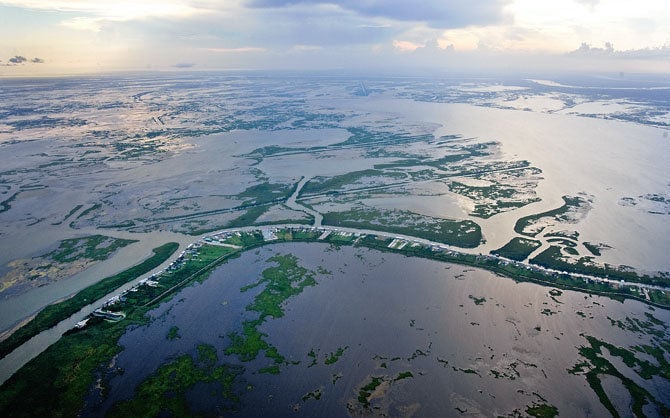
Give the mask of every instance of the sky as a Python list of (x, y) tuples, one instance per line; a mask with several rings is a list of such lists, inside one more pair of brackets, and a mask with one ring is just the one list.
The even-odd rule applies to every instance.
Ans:
[(276, 70), (407, 71), (511, 71), (540, 72), (555, 71), (670, 72), (670, 4), (665, 0), (242, 0), (0, 0), (0, 76), (42, 75), (147, 70), (225, 70), (248, 69)]

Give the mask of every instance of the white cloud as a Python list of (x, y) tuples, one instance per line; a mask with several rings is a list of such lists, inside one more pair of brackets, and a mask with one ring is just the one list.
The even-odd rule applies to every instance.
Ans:
[(394, 48), (395, 48), (401, 52), (410, 52), (414, 51), (419, 48), (424, 46), (424, 44), (415, 43), (410, 41), (400, 40), (394, 40), (392, 44)]
[(120, 0), (116, 1), (108, 0), (97, 1), (83, 0), (1, 0), (0, 4), (31, 9), (60, 11), (65, 12), (81, 12), (107, 18), (111, 20), (129, 20), (150, 17), (188, 16), (206, 10), (191, 4), (187, 1), (173, 0), (141, 0), (136, 1)]
[[(0, 0), (0, 13), (11, 5), (10, 12), (24, 19), (7, 19), (0, 31), (0, 46), (7, 57), (18, 51), (48, 58), (46, 67), (61, 65), (115, 66), (144, 69), (147, 65), (170, 67), (181, 62), (197, 64), (197, 68), (226, 68), (230, 65), (260, 68), (283, 68), (284, 64), (307, 68), (327, 68), (348, 65), (393, 68), (395, 64), (432, 66), (440, 68), (465, 61), (495, 65), (505, 62), (505, 55), (523, 58), (524, 65), (531, 65), (534, 56), (539, 67), (551, 56), (562, 59), (561, 63), (602, 60), (597, 55), (640, 61), (667, 60), (670, 37), (670, 10), (665, 1), (643, 0), (428, 0), (418, 2), (404, 0)], [(596, 47), (567, 55), (582, 43)], [(610, 52), (600, 47), (610, 41), (618, 48)], [(41, 17), (40, 23), (30, 24), (36, 16)], [(506, 60), (513, 65), (515, 58)]]
[(65, 20), (61, 22), (61, 25), (68, 28), (78, 30), (97, 32), (101, 30), (104, 22), (103, 18), (77, 17)]
[(211, 11), (209, 7), (203, 7), (206, 3), (193, 4), (184, 0), (139, 0), (135, 1), (123, 0), (116, 1), (112, 0), (93, 1), (89, 0), (0, 0), (0, 5), (4, 5), (28, 9), (84, 14), (84, 16), (76, 16), (65, 20), (61, 23), (68, 28), (98, 32), (105, 21), (118, 22), (123, 22), (153, 18), (183, 18), (193, 16)]
[(612, 43), (606, 42), (603, 47), (594, 47), (586, 43), (582, 43), (579, 48), (565, 55), (576, 57), (602, 58), (615, 59), (636, 59), (640, 60), (657, 59), (661, 59), (670, 60), (670, 43), (659, 47), (623, 50), (617, 50)]
[(334, 5), (344, 10), (352, 11), (362, 16), (386, 18), (397, 21), (425, 22), (434, 27), (464, 27), (470, 25), (492, 24), (504, 20), (503, 8), (511, 0), (454, 0), (450, 1), (440, 0), (423, 0), (418, 3), (406, 0), (252, 0), (247, 3), (252, 7), (265, 8), (284, 8), (299, 5)]

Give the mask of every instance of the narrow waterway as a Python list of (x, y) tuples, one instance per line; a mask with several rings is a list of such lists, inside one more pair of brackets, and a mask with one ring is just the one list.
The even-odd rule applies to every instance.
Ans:
[[(35, 288), (18, 295), (4, 299), (0, 305), (0, 333), (10, 329), (24, 319), (33, 315), (48, 305), (68, 297), (106, 277), (111, 276), (143, 261), (152, 255), (152, 249), (160, 246), (168, 242), (176, 242), (180, 244), (178, 251), (182, 251), (186, 246), (198, 238), (179, 233), (165, 232), (133, 233), (122, 231), (113, 231), (90, 228), (81, 230), (81, 235), (92, 235), (99, 234), (126, 239), (132, 239), (140, 241), (120, 249), (110, 258), (95, 264), (85, 270), (70, 277), (53, 283), (49, 285)], [(157, 268), (163, 268), (170, 264), (170, 259)]]
[[(177, 252), (160, 266), (143, 276), (139, 277), (84, 308), (56, 326), (37, 335), (4, 358), (0, 360), (0, 384), (2, 384), (25, 364), (38, 355), (61, 337), (62, 333), (73, 327), (79, 321), (88, 315), (108, 299), (129, 289), (138, 283), (142, 278), (166, 268), (178, 256)], [(477, 254), (477, 249), (466, 250), (449, 246), (439, 243), (420, 238), (399, 234), (369, 230), (365, 230), (343, 227), (321, 226), (320, 229), (336, 232), (340, 231), (353, 234), (370, 235), (388, 238), (397, 238), (429, 246), (437, 246), (459, 252)], [(599, 278), (578, 274), (573, 274), (574, 277), (583, 277), (602, 282), (619, 284), (620, 282), (605, 278)], [(235, 228), (229, 231), (254, 231), (260, 228), (255, 226)], [(304, 225), (286, 225), (274, 225), (273, 228), (304, 228)], [(641, 288), (652, 289), (665, 289), (658, 286), (634, 283)], [(197, 241), (208, 234), (198, 237), (190, 237), (189, 243)], [(558, 272), (555, 270), (540, 268), (545, 272)], [(625, 281), (622, 286), (628, 285)]]
[(311, 179), (304, 176), (298, 184), (293, 194), (289, 198), (286, 203), (289, 208), (307, 213), (313, 216), (314, 220), (313, 227), (321, 227), (323, 218), (322, 214), (314, 210), (300, 204), (296, 200), (305, 184)]
[[(35, 292), (25, 293), (37, 298), (34, 302), (29, 299), (24, 300), (23, 295), (0, 304), (1, 312), (8, 311), (6, 316), (0, 316), (3, 324), (12, 324), (22, 320), (34, 312), (53, 302), (54, 298), (63, 299), (95, 283), (105, 277), (115, 274), (143, 261), (151, 255), (151, 249), (171, 241), (179, 242), (180, 246), (171, 257), (160, 265), (144, 275), (136, 278), (87, 306), (55, 326), (38, 334), (0, 360), (0, 384), (3, 383), (24, 365), (60, 339), (63, 333), (70, 329), (109, 299), (133, 287), (143, 278), (163, 270), (172, 263), (178, 257), (179, 253), (198, 238), (179, 234), (165, 233), (134, 234), (122, 232), (118, 233), (107, 233), (107, 235), (138, 239), (138, 235), (144, 236), (138, 245), (142, 243), (147, 247), (149, 252), (139, 252), (133, 247), (134, 254), (125, 252), (105, 261), (103, 267), (104, 274), (100, 274), (100, 269), (91, 268), (69, 279), (64, 283), (58, 283), (54, 286), (35, 289), (40, 294), (35, 297)], [(23, 301), (25, 306), (19, 305)]]

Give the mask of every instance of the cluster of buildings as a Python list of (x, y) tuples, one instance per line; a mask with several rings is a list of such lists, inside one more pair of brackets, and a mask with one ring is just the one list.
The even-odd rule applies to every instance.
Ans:
[[(140, 280), (135, 286), (107, 300), (102, 307), (95, 310), (91, 315), (110, 320), (118, 321), (126, 316), (122, 313), (103, 309), (125, 300), (124, 295), (128, 292), (137, 292), (140, 286), (158, 287), (161, 274), (165, 272), (176, 270), (189, 260), (197, 259), (199, 250), (204, 244), (229, 246), (235, 248), (242, 248), (227, 241), (234, 237), (240, 238), (244, 232), (250, 233), (261, 232), (264, 241), (271, 241), (279, 239), (277, 235), (280, 231), (311, 233), (318, 235), (318, 240), (323, 240), (334, 235), (351, 239), (359, 239), (369, 234), (341, 230), (333, 227), (283, 226), (276, 226), (272, 227), (261, 227), (242, 232), (237, 230), (215, 232), (189, 245), (168, 267)], [(597, 282), (607, 284), (615, 289), (627, 286), (649, 299), (648, 289), (635, 283), (634, 284), (603, 278), (598, 278), (578, 273), (563, 272), (494, 255), (480, 254), (474, 256), (477, 261), (490, 261), (502, 266), (512, 265), (517, 268), (534, 272), (549, 277), (555, 277), (562, 275), (575, 279), (580, 279), (585, 283), (592, 283)], [(435, 252), (442, 252), (453, 257), (465, 256), (469, 254), (453, 250), (446, 245), (432, 242), (426, 243), (422, 241), (379, 233), (377, 238), (393, 238), (387, 247), (396, 250), (403, 250), (408, 244), (412, 248), (424, 246)], [(77, 329), (85, 327), (90, 317), (76, 324)]]
[(179, 269), (186, 262), (197, 257), (199, 248), (204, 245), (204, 241), (197, 241), (189, 245), (186, 249), (181, 252), (177, 258), (164, 269), (154, 273), (147, 277), (140, 280), (132, 287), (112, 297), (105, 301), (101, 307), (93, 311), (90, 316), (79, 322), (74, 327), (80, 329), (86, 326), (91, 317), (97, 317), (114, 321), (119, 321), (125, 318), (125, 313), (111, 310), (109, 308), (118, 303), (126, 300), (125, 295), (129, 292), (138, 292), (141, 286), (158, 287), (160, 278), (163, 273)]

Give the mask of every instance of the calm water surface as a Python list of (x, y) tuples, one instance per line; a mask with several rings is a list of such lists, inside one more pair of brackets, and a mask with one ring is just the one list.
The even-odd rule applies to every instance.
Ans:
[[(185, 353), (195, 355), (197, 344), (208, 344), (216, 347), (220, 361), (246, 367), (239, 389), (242, 394), (240, 416), (284, 415), (333, 416), (364, 413), (431, 416), (452, 415), (462, 411), (489, 416), (507, 414), (535, 403), (551, 403), (565, 416), (608, 415), (583, 375), (572, 375), (566, 371), (582, 360), (577, 348), (588, 343), (580, 334), (591, 335), (612, 344), (625, 347), (648, 342), (649, 335), (619, 329), (608, 318), (623, 320), (627, 317), (646, 320), (645, 313), (651, 313), (666, 324), (670, 322), (670, 313), (632, 301), (621, 303), (605, 298), (567, 291), (552, 297), (547, 287), (526, 283), (518, 283), (483, 270), (358, 248), (299, 243), (271, 245), (249, 252), (217, 268), (205, 282), (189, 287), (151, 312), (152, 323), (127, 331), (119, 343), (125, 348), (114, 364), (125, 372), (109, 379), (109, 396), (104, 402), (85, 411), (90, 416), (102, 414), (116, 402), (130, 398), (138, 384), (164, 363)], [(264, 269), (276, 265), (266, 260), (276, 254), (294, 254), (302, 266), (314, 271), (318, 284), (289, 299), (284, 305), (286, 315), (278, 319), (268, 318), (260, 328), (266, 337), (291, 364), (282, 366), (280, 375), (261, 374), (257, 371), (271, 363), (261, 353), (256, 360), (244, 363), (224, 353), (230, 331), (240, 331), (242, 320), (258, 316), (244, 309), (263, 288), (240, 292), (241, 287), (259, 280)], [(207, 385), (201, 384), (189, 391), (187, 397), (193, 410), (216, 415), (226, 403)], [(632, 372), (625, 374), (666, 404), (670, 403), (669, 383), (659, 378), (643, 380)], [(602, 383), (615, 404), (625, 409), (630, 400), (619, 379), (607, 376)], [(375, 376), (387, 380), (370, 400), (371, 410), (365, 411), (357, 401), (358, 391)], [(339, 348), (345, 348), (342, 356), (335, 364), (325, 365), (325, 359)], [(180, 338), (169, 340), (165, 337), (172, 326), (178, 326)], [(320, 400), (302, 398), (313, 390), (321, 393)], [(412, 378), (393, 381), (402, 372), (412, 372)], [(610, 357), (613, 364), (625, 368), (618, 358)], [(317, 364), (312, 367), (311, 349), (316, 354)], [(654, 409), (644, 410), (654, 416)]]

